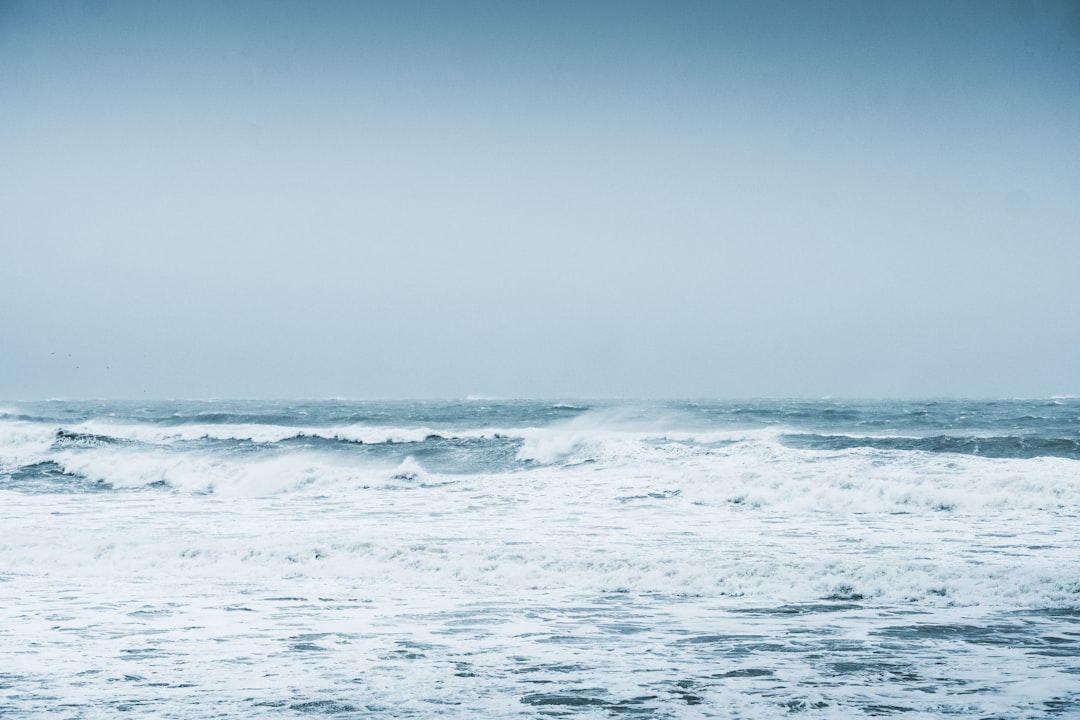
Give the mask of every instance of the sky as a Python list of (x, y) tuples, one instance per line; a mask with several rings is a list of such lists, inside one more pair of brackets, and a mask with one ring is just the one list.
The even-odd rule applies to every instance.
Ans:
[(411, 2), (0, 1), (0, 398), (354, 398), (563, 397), (1039, 397), (1080, 394), (1080, 1), (870, 2)]

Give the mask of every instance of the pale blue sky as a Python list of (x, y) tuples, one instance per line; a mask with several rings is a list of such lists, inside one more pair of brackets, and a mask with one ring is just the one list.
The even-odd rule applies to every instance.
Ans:
[(394, 3), (0, 2), (0, 398), (149, 397), (772, 396), (1037, 396), (1080, 392), (1080, 2), (779, 3)]

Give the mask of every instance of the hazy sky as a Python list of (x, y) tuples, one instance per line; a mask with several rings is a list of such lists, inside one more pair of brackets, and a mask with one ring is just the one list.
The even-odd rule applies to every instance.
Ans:
[(1080, 2), (361, 2), (0, 2), (0, 398), (129, 397), (793, 396), (1036, 396), (1080, 393)]

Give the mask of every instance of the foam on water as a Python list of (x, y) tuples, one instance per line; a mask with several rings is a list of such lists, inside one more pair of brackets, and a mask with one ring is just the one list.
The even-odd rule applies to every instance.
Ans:
[[(237, 424), (189, 424), (169, 426), (128, 425), (90, 421), (71, 426), (68, 432), (152, 443), (164, 443), (205, 439), (224, 440), (247, 440), (259, 443), (275, 443), (286, 439), (309, 437), (369, 444), (421, 442), (430, 436), (445, 436), (437, 430), (421, 427), (385, 427), (355, 424), (335, 427), (288, 426), (245, 423)], [(496, 434), (498, 430), (476, 430), (459, 433), (449, 433), (449, 437), (484, 437)]]
[[(0, 713), (5, 717), (270, 717), (619, 717), (956, 717), (1051, 718), (1080, 713), (1080, 461), (1062, 456), (985, 457), (970, 452), (789, 442), (792, 435), (869, 437), (940, 436), (959, 415), (950, 408), (913, 423), (908, 417), (923, 406), (771, 406), (693, 405), (691, 412), (725, 417), (725, 423), (701, 422), (667, 406), (587, 409), (539, 423), (551, 402), (462, 410), (440, 406), (305, 405), (303, 413), (250, 405), (218, 408), (215, 422), (176, 422), (171, 408), (14, 407), (0, 427)], [(1016, 424), (1029, 407), (968, 407), (986, 426)], [(1074, 420), (1053, 415), (1034, 437), (1065, 437)], [(1080, 418), (1075, 401), (1058, 412)]]

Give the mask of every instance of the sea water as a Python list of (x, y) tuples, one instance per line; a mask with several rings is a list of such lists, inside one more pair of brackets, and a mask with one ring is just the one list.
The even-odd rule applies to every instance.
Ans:
[(548, 401), (374, 402), (19, 402), (0, 406), (0, 717), (266, 718), (773, 717), (1046, 718), (1080, 715), (1080, 399), (1012, 401), (840, 402), (829, 401), (653, 402)]

